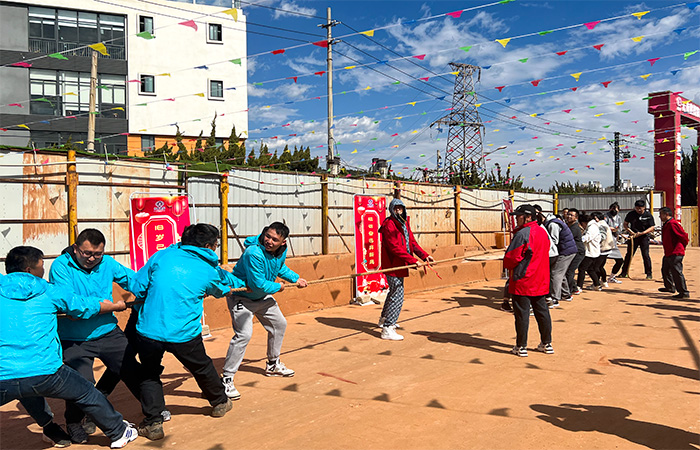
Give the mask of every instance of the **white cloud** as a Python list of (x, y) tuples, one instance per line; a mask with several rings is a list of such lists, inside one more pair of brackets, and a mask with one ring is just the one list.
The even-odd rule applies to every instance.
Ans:
[(314, 16), (318, 15), (317, 10), (313, 8), (304, 7), (299, 5), (293, 1), (287, 0), (282, 0), (276, 8), (273, 13), (273, 18), (278, 19), (282, 17), (295, 16), (295, 17), (301, 14), (306, 15), (310, 15)]

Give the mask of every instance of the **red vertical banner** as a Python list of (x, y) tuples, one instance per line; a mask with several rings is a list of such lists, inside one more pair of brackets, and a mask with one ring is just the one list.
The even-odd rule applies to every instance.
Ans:
[[(355, 267), (358, 274), (381, 269), (381, 236), (378, 230), (386, 216), (386, 199), (382, 196), (355, 195), (353, 201), (355, 232)], [(388, 289), (388, 285), (384, 274), (373, 274), (375, 275), (360, 276), (356, 277), (356, 297), (366, 297), (370, 296), (376, 298), (379, 294)]]
[(511, 233), (516, 229), (516, 224), (515, 217), (510, 214), (513, 212), (513, 201), (509, 198), (507, 199), (503, 199), (503, 203), (504, 211), (506, 215), (508, 222), (510, 225), (510, 231)]
[(131, 266), (133, 270), (139, 270), (154, 253), (180, 241), (184, 228), (190, 224), (189, 203), (187, 196), (161, 196), (159, 197), (135, 197), (130, 200), (131, 211), (130, 218), (130, 246)]

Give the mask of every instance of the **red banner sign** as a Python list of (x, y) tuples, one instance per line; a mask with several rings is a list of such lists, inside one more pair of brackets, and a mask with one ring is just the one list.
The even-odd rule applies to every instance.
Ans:
[(510, 225), (510, 232), (514, 231), (516, 227), (516, 223), (515, 216), (510, 215), (513, 211), (513, 201), (510, 199), (503, 199), (503, 204), (505, 215), (506, 213), (507, 220)]
[[(354, 195), (355, 246), (355, 260), (356, 273), (363, 273), (381, 269), (381, 237), (379, 229), (386, 215), (386, 198), (381, 196)], [(374, 296), (389, 288), (384, 273), (365, 276), (357, 276), (356, 281), (356, 297)]]
[(189, 204), (187, 196), (163, 196), (159, 197), (135, 197), (131, 199), (130, 232), (130, 244), (131, 266), (133, 270), (139, 270), (153, 254), (179, 241), (185, 227), (190, 225)]

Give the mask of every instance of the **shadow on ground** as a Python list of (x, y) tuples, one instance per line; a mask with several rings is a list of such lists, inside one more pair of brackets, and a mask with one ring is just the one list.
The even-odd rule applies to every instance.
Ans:
[(698, 450), (692, 444), (698, 445), (700, 441), (700, 435), (688, 431), (650, 422), (641, 421), (627, 418), (633, 413), (626, 409), (611, 406), (562, 404), (557, 406), (534, 404), (529, 407), (540, 414), (538, 418), (566, 430), (575, 432), (588, 431), (594, 431), (617, 436), (628, 441), (654, 449), (677, 449)]
[(469, 347), (478, 348), (498, 353), (509, 353), (511, 346), (497, 341), (481, 338), (474, 334), (453, 332), (446, 333), (427, 331), (416, 331), (411, 334), (426, 336), (431, 341), (445, 343), (445, 342), (457, 344)]
[(661, 375), (674, 375), (698, 381), (700, 378), (700, 373), (696, 370), (691, 369), (659, 361), (646, 361), (631, 359), (610, 359), (609, 362), (620, 366), (636, 369), (649, 373)]
[(455, 297), (444, 299), (446, 302), (455, 301), (462, 307), (486, 306), (495, 309), (500, 309), (503, 297), (503, 290), (498, 288), (486, 288), (470, 289), (464, 289), (465, 296)]
[(331, 327), (345, 329), (359, 331), (378, 338), (380, 334), (377, 330), (377, 323), (362, 321), (360, 320), (342, 317), (316, 317), (315, 320), (324, 325), (330, 326)]

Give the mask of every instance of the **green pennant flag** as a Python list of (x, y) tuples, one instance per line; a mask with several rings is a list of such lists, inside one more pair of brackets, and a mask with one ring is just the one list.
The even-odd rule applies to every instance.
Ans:
[(574, 149), (578, 146), (574, 145), (570, 147), (572, 148), (573, 149)]
[(597, 106), (593, 105), (588, 107), (591, 109), (597, 108), (595, 107)]
[(549, 93), (545, 91), (546, 92), (542, 92), (536, 94), (538, 95), (544, 95)]
[(699, 52), (698, 51), (697, 49), (696, 51), (688, 52), (684, 53), (684, 60), (686, 60), (691, 56)]
[(147, 106), (147, 103), (139, 103), (141, 104), (137, 104), (134, 106)]
[(253, 85), (256, 86), (261, 86), (264, 84), (261, 82), (253, 82)]
[(396, 81), (391, 83), (394, 85), (396, 85), (400, 84), (400, 81)]
[(49, 54), (48, 57), (57, 59), (62, 60), (67, 60), (69, 59), (60, 53), (51, 53), (53, 54)]
[(526, 63), (527, 62), (529, 58), (525, 58), (517, 60), (522, 63)]
[(497, 3), (501, 4), (505, 4), (510, 3), (516, 0), (502, 0)]
[(555, 132), (557, 133), (553, 133), (553, 135), (560, 135), (560, 132)]
[(137, 33), (136, 36), (147, 40), (150, 40), (156, 38), (151, 33), (147, 31), (142, 31), (144, 32)]
[(232, 64), (242, 65), (241, 60), (241, 58), (237, 58), (235, 59), (231, 59), (230, 62), (234, 63)]
[(632, 110), (627, 109), (629, 110), (623, 110), (620, 112), (627, 113), (628, 113)]
[(469, 46), (460, 47), (459, 49), (464, 51), (467, 52), (473, 47), (471, 45)]
[(603, 126), (603, 128), (608, 128), (612, 125), (605, 125), (607, 126)]
[(648, 100), (652, 98), (653, 97), (648, 97), (650, 96), (642, 98), (642, 100)]
[(549, 34), (553, 32), (554, 31), (549, 30), (548, 31), (544, 31), (538, 32), (538, 34), (543, 36)]

